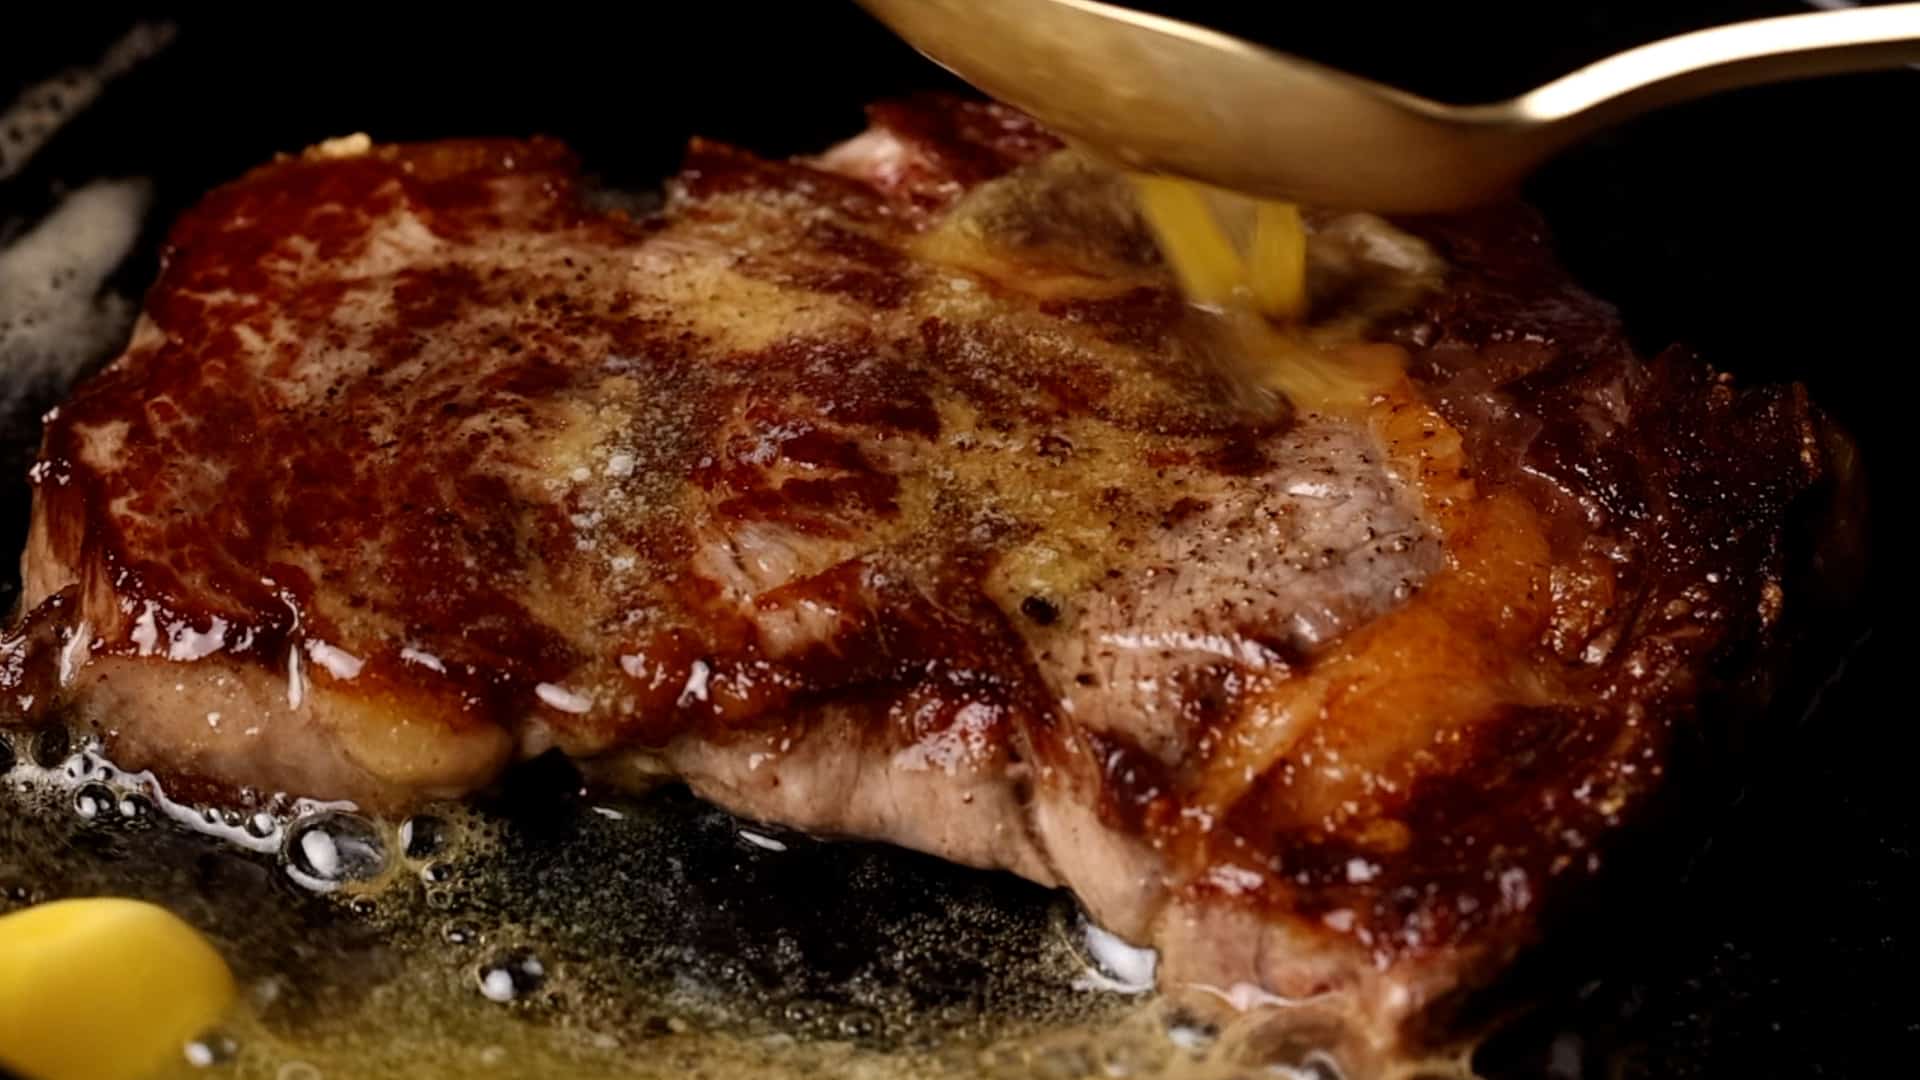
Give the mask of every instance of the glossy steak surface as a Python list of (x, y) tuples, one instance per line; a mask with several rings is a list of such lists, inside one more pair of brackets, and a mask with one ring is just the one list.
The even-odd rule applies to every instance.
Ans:
[(1498, 972), (1661, 801), (1672, 764), (1714, 744), (1719, 721), (1762, 703), (1802, 597), (1789, 565), (1791, 515), (1844, 450), (1797, 388), (1740, 389), (1681, 352), (1637, 360), (1608, 308), (1571, 285), (1524, 207), (1392, 224), (1364, 215), (1312, 215), (1313, 356), (1371, 381), (1358, 403), (1296, 399), (1255, 409), (1225, 375), (1226, 323), (1182, 304), (1119, 179), (1077, 160), (1024, 117), (992, 106), (930, 98), (875, 107), (869, 132), (811, 161), (775, 161), (697, 141), (658, 213), (613, 212), (554, 142), (333, 143), (272, 163), (213, 193), (178, 223), (130, 347), (50, 418), (38, 466), (22, 619), (0, 654), (1, 724), (59, 718), (101, 736), (115, 760), (239, 802), (282, 791), (390, 810), (487, 786), (513, 761), (558, 748), (600, 782), (634, 787), (676, 777), (729, 810), (814, 830), (882, 839), (1071, 889), (1114, 932), (1162, 950), (1162, 978), (1240, 1001), (1346, 995), (1382, 1040), (1420, 1037), (1424, 1020)]

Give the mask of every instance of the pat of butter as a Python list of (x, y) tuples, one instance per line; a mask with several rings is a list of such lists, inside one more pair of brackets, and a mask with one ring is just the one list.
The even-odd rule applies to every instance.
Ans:
[(1248, 283), (1255, 309), (1275, 320), (1291, 322), (1304, 318), (1307, 312), (1306, 268), (1307, 258), (1307, 238), (1299, 207), (1288, 203), (1263, 202), (1257, 205), (1254, 233), (1248, 261)]
[[(1138, 203), (1186, 297), (1193, 303), (1214, 307), (1249, 306), (1269, 318), (1284, 322), (1295, 322), (1306, 314), (1307, 237), (1298, 206), (1292, 204), (1255, 200), (1165, 176), (1137, 175), (1134, 180)], [(1224, 205), (1251, 217), (1251, 229), (1238, 229), (1240, 244), (1225, 225), (1220, 211)]]
[(1156, 235), (1163, 254), (1189, 302), (1216, 307), (1232, 306), (1246, 289), (1248, 272), (1245, 262), (1207, 201), (1207, 192), (1196, 184), (1161, 176), (1137, 176), (1135, 180), (1141, 211)]
[(30, 1080), (134, 1080), (153, 1072), (222, 1017), (234, 995), (233, 977), (219, 953), (192, 928), (163, 908), (133, 900), (104, 898), (56, 901), (0, 917), (0, 1064)]
[(1134, 176), (1139, 206), (1187, 300), (1219, 313), (1245, 374), (1308, 412), (1346, 412), (1359, 408), (1400, 376), (1399, 350), (1354, 342), (1331, 347), (1310, 342), (1298, 331), (1307, 313), (1307, 235), (1298, 206), (1255, 200), (1167, 176)]
[(350, 135), (332, 138), (323, 141), (312, 148), (311, 152), (315, 157), (333, 159), (356, 157), (364, 155), (371, 151), (373, 145), (370, 136), (365, 133), (355, 133)]

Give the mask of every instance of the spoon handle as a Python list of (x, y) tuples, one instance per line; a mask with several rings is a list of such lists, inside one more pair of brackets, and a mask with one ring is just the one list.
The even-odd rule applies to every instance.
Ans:
[(1603, 59), (1520, 97), (1505, 107), (1529, 121), (1591, 129), (1664, 105), (1726, 90), (1811, 76), (1886, 68), (1920, 61), (1920, 3), (1901, 3), (1782, 16), (1721, 26), (1661, 40)]

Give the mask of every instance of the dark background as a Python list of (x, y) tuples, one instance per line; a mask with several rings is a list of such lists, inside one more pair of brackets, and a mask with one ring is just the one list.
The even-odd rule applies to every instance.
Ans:
[[(1747, 381), (1799, 379), (1860, 438), (1875, 487), (1877, 564), (1864, 624), (1875, 627), (1817, 710), (1784, 710), (1770, 749), (1678, 879), (1646, 881), (1625, 936), (1641, 943), (1594, 971), (1598, 979), (1509, 1042), (1512, 1072), (1560, 1077), (1583, 1059), (1591, 1076), (1604, 1056), (1629, 1077), (1913, 1076), (1919, 1047), (1920, 885), (1912, 702), (1896, 695), (1897, 472), (1920, 308), (1919, 70), (1902, 70), (1739, 92), (1639, 120), (1571, 152), (1536, 178), (1525, 193), (1548, 213), (1565, 260), (1594, 291), (1616, 302), (1643, 349), (1684, 340)], [(858, 130), (863, 100), (952, 82), (841, 0), (747, 3), (707, 0), (668, 6), (466, 5), (431, 14), (405, 5), (274, 5), (158, 11), (181, 29), (172, 48), (119, 83), (0, 190), (0, 228), (29, 219), (65, 189), (101, 175), (147, 175), (158, 188), (150, 234), (204, 190), (276, 152), (361, 129), (382, 140), (543, 132), (568, 140), (610, 183), (647, 187), (673, 168), (685, 138), (695, 132), (775, 153), (808, 151)], [(1724, 20), (1805, 10), (1794, 3), (1448, 4), (1144, 3), (1441, 98), (1465, 101), (1510, 94), (1618, 49)], [(0, 15), (0, 101), (71, 62), (90, 61), (141, 13), (81, 4), (35, 4)], [(154, 274), (153, 235), (122, 275), (133, 289)], [(16, 520), (24, 487), (8, 476), (0, 484)]]

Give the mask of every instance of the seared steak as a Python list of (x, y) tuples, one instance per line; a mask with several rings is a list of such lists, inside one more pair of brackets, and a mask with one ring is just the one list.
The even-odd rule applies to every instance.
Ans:
[(51, 418), (38, 466), (23, 618), (0, 664), (10, 723), (52, 710), (100, 736), (118, 762), (228, 789), (342, 798), (385, 811), (486, 786), (513, 760), (559, 748), (607, 784), (678, 778), (731, 811), (815, 830), (877, 838), (1070, 888), (1114, 932), (1163, 949), (1162, 979), (1211, 987), (1230, 999), (1348, 994), (1385, 1040), (1456, 992), (1481, 984), (1536, 934), (1543, 910), (1603, 867), (1611, 837), (1646, 814), (1680, 745), (1706, 731), (1702, 706), (1758, 700), (1795, 596), (1785, 591), (1787, 512), (1826, 471), (1826, 432), (1798, 389), (1740, 390), (1684, 354), (1635, 359), (1611, 314), (1556, 270), (1524, 208), (1394, 225), (1362, 215), (1311, 217), (1316, 361), (1369, 380), (1365, 396), (1256, 408), (1222, 374), (1223, 320), (1183, 305), (1117, 178), (1077, 161), (1025, 118), (993, 106), (929, 100), (877, 108), (870, 132), (812, 162), (779, 162), (699, 141), (656, 216), (597, 210), (565, 149), (545, 140), (381, 146), (346, 140), (270, 164), (215, 192), (178, 224), (130, 347)]

